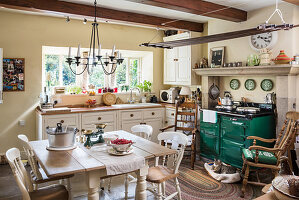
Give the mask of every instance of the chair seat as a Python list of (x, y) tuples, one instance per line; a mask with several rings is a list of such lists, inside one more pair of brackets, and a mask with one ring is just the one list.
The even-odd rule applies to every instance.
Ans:
[[(187, 135), (188, 139), (187, 145), (185, 146), (191, 146), (192, 144), (192, 136), (193, 138), (192, 133), (191, 135)], [(172, 140), (167, 140), (167, 143), (172, 144)], [(178, 132), (184, 133), (181, 131), (175, 131)]]
[[(258, 158), (258, 163), (268, 164), (275, 165), (277, 164), (277, 159), (274, 155), (273, 153), (265, 151), (259, 150), (258, 153), (259, 153)], [(255, 161), (256, 152), (255, 150), (251, 150), (243, 148), (242, 150), (245, 158), (247, 160), (253, 162)]]
[(174, 174), (173, 170), (168, 168), (164, 166), (159, 165), (155, 167), (150, 167), (148, 171), (148, 174), (146, 180), (153, 183), (161, 183), (167, 181), (167, 180), (175, 178), (179, 176), (179, 173)]
[(48, 187), (47, 187), (36, 190), (32, 192), (29, 192), (29, 197), (30, 195), (31, 200), (67, 200), (69, 195), (68, 196), (68, 192), (65, 187), (66, 186), (60, 185), (53, 185)]
[(39, 168), (39, 171), (42, 177), (42, 179), (38, 179), (34, 174), (32, 170), (30, 173), (32, 178), (33, 183), (35, 184), (39, 184), (47, 182), (59, 180), (63, 179), (67, 179), (72, 177), (74, 176), (73, 174), (69, 175), (61, 176), (53, 177), (49, 178), (46, 174), (42, 168)]

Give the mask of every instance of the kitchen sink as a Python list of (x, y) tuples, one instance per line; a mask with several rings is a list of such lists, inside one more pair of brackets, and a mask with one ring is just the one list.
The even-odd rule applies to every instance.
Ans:
[(146, 107), (157, 106), (161, 106), (161, 104), (153, 103), (137, 103), (133, 104), (118, 104), (112, 105), (112, 107), (119, 108), (126, 108), (141, 107)]

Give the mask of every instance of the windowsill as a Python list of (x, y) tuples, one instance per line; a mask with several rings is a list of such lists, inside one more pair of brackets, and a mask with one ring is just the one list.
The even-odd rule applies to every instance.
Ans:
[[(57, 94), (52, 96), (72, 96), (79, 97), (90, 96), (90, 97), (97, 96), (101, 96), (106, 93), (96, 93), (95, 95), (91, 96), (90, 95), (86, 94)], [(129, 91), (127, 92), (121, 92), (113, 93), (111, 94), (120, 95), (128, 95), (132, 92)], [(146, 93), (147, 94), (155, 93), (153, 92), (141, 92), (140, 95), (141, 95)], [(136, 95), (136, 93), (137, 92), (133, 91), (133, 94)]]

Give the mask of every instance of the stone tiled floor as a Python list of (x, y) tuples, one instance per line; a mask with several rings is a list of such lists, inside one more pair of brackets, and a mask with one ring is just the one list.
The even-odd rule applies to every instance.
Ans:
[[(10, 169), (9, 165), (0, 165), (0, 200), (17, 200), (22, 199), (21, 193), (15, 181), (11, 170)], [(108, 180), (104, 181), (105, 190), (99, 192), (100, 196), (100, 200), (119, 200), (124, 199), (124, 176), (119, 176), (117, 177), (113, 177), (112, 179), (111, 192), (107, 191), (107, 186)], [(74, 199), (77, 200), (87, 200), (87, 188), (85, 184), (85, 176), (82, 172), (82, 174), (78, 174), (72, 178), (71, 184), (73, 189)], [(135, 188), (136, 184), (132, 182), (129, 187), (129, 199), (134, 199), (135, 192)], [(154, 196), (152, 193), (148, 192), (148, 200), (153, 200)]]

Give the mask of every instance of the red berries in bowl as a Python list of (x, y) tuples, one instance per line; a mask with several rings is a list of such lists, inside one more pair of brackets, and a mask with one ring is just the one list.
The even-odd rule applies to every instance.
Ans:
[(117, 139), (111, 141), (111, 145), (116, 151), (120, 152), (124, 152), (128, 151), (129, 147), (133, 144), (132, 140), (122, 139), (117, 138)]

